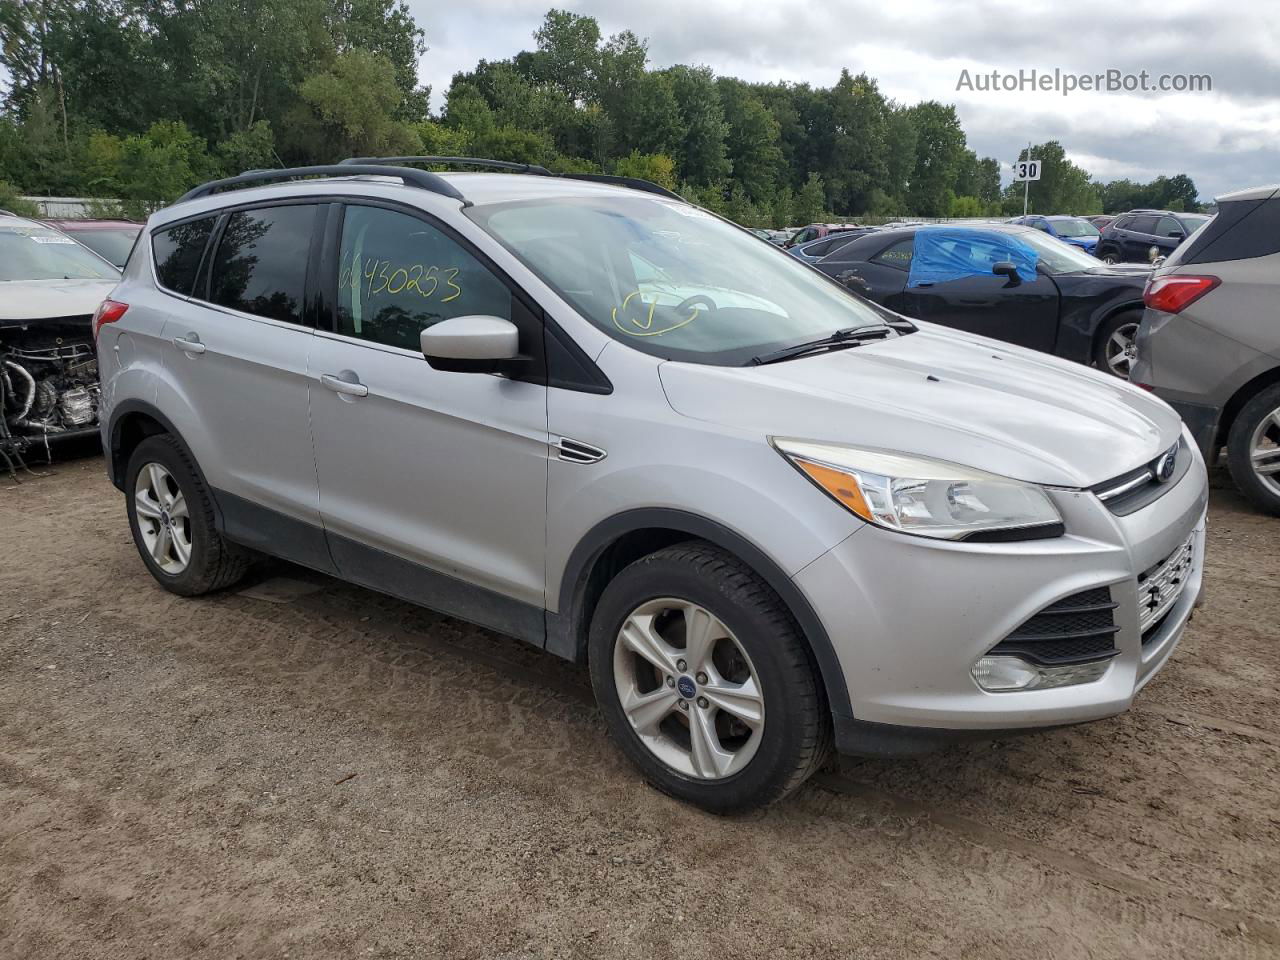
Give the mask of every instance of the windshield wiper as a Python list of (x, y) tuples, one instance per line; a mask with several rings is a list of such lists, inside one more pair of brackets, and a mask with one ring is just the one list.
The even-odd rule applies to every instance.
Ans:
[(748, 362), (752, 365), (763, 365), (792, 359), (812, 352), (858, 346), (868, 341), (877, 340), (896, 334), (895, 330), (886, 324), (874, 324), (837, 330), (829, 336), (795, 345), (766, 354), (754, 357)]

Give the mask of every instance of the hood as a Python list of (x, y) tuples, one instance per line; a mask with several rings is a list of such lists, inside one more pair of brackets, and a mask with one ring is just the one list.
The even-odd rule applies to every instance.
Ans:
[(682, 415), (776, 436), (850, 444), (942, 459), (1029, 482), (1066, 487), (1090, 487), (1147, 463), (1178, 440), (1182, 427), (1176, 412), (1150, 394), (1088, 368), (984, 338), (957, 333), (923, 322), (916, 334), (760, 367), (719, 367), (667, 361), (658, 370), (671, 406)]
[(1120, 277), (1133, 280), (1146, 278), (1154, 268), (1150, 263), (1126, 263), (1106, 264), (1099, 261), (1097, 265), (1077, 272), (1082, 275), (1105, 277)]
[(1069, 238), (1061, 238), (1067, 242), (1085, 249), (1091, 249), (1097, 245), (1098, 237), (1071, 237)]
[(0, 322), (23, 321), (62, 317), (92, 315), (117, 284), (117, 280), (61, 279), (57, 280), (29, 280), (0, 282)]

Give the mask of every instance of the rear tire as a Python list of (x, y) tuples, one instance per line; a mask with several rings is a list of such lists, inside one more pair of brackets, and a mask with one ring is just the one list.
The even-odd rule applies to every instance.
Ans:
[(1239, 489), (1258, 507), (1264, 511), (1280, 515), (1280, 384), (1275, 384), (1259, 392), (1240, 410), (1229, 431), (1227, 445), (1229, 470)]
[(1098, 249), (1096, 257), (1106, 264), (1115, 264), (1120, 262), (1118, 253), (1113, 247), (1108, 246)]
[(226, 588), (240, 580), (250, 565), (250, 553), (226, 541), (217, 530), (213, 501), (185, 449), (172, 435), (163, 434), (145, 438), (131, 454), (125, 476), (128, 519), (135, 544), (147, 569), (164, 588), (182, 596), (194, 596)]
[(730, 554), (699, 540), (660, 550), (627, 566), (605, 588), (592, 619), (588, 644), (593, 689), (613, 738), (650, 783), (664, 792), (715, 813), (727, 814), (763, 806), (789, 795), (826, 761), (831, 749), (831, 720), (825, 697), (801, 631), (779, 597), (765, 582)]
[(1128, 380), (1135, 353), (1136, 336), (1142, 317), (1142, 311), (1129, 309), (1103, 322), (1095, 334), (1093, 360), (1097, 368), (1118, 378)]

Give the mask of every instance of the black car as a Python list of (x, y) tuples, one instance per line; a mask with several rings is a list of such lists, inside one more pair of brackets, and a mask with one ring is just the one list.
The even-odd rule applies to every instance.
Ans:
[(1157, 256), (1167, 256), (1188, 236), (1209, 219), (1208, 215), (1154, 210), (1134, 210), (1117, 217), (1101, 229), (1101, 237), (1095, 249), (1095, 256), (1107, 263), (1149, 263)]
[(813, 265), (840, 283), (897, 313), (1025, 346), (1099, 368), (1125, 378), (1133, 355), (1133, 340), (1143, 312), (1142, 291), (1150, 268), (1127, 265), (1105, 265), (1082, 251), (1029, 227), (1005, 224), (926, 226), (887, 230), (850, 241)]

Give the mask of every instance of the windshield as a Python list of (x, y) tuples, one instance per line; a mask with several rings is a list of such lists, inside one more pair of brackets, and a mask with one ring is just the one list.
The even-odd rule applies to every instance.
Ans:
[(1054, 231), (1061, 237), (1100, 237), (1100, 232), (1094, 225), (1083, 219), (1067, 219), (1050, 221)]
[(116, 229), (100, 229), (76, 231), (73, 236), (78, 241), (121, 269), (126, 262), (140, 228), (136, 227), (130, 228), (123, 227)]
[(837, 330), (884, 323), (876, 310), (785, 252), (696, 207), (646, 197), (602, 196), (503, 203), (467, 209), (467, 214), (517, 256), (591, 322), (617, 340), (663, 358), (724, 365), (744, 363), (765, 352), (827, 336)]
[(60, 232), (36, 224), (19, 223), (0, 225), (0, 282), (11, 281), (63, 279), (87, 279), (118, 280), (120, 274), (113, 266)]
[(1017, 239), (1032, 248), (1038, 257), (1039, 263), (1044, 266), (1046, 272), (1052, 275), (1078, 272), (1099, 267), (1100, 261), (1079, 247), (1068, 244), (1061, 240), (1033, 229), (1028, 229), (1017, 233)]
[(1207, 215), (1183, 215), (1180, 217), (1185, 228), (1189, 234), (1193, 232), (1206, 223), (1211, 217)]

